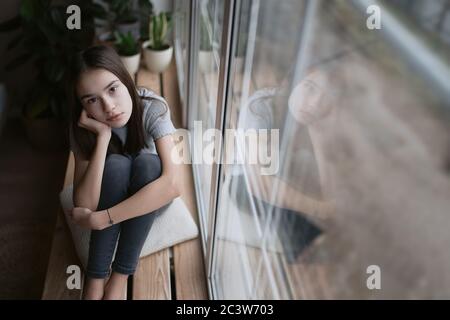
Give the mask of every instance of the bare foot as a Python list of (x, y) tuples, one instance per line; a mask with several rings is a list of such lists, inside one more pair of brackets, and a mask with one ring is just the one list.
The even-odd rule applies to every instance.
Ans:
[(105, 293), (103, 299), (106, 300), (125, 300), (126, 298), (127, 283), (128, 275), (121, 274), (116, 272), (113, 272), (105, 287)]
[(100, 300), (103, 298), (105, 286), (105, 279), (86, 278), (86, 284), (84, 285), (83, 292), (83, 299), (88, 300)]

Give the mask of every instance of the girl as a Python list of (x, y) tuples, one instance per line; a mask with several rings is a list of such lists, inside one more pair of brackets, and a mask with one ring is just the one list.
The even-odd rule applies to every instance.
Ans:
[[(72, 67), (71, 78), (68, 82), (68, 95), (71, 113), (71, 119), (69, 128), (71, 148), (75, 156), (74, 191), (74, 207), (71, 216), (78, 225), (92, 229), (86, 273), (87, 278), (83, 295), (85, 299), (123, 299), (128, 276), (134, 273), (139, 259), (140, 252), (154, 220), (173, 199), (180, 195), (176, 179), (178, 169), (175, 162), (171, 160), (171, 151), (174, 145), (171, 135), (175, 130), (170, 118), (168, 106), (163, 98), (144, 88), (136, 88), (133, 81), (113, 49), (105, 46), (94, 46), (80, 53), (75, 57)], [(113, 263), (112, 258), (117, 244), (117, 249)]]

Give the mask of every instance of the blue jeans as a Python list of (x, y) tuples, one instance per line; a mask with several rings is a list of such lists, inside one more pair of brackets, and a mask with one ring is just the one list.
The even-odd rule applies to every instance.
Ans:
[[(308, 217), (306, 213), (276, 206), (266, 202), (244, 191), (246, 183), (244, 176), (242, 175), (234, 176), (229, 188), (230, 197), (235, 203), (242, 214), (251, 214), (252, 210), (251, 201), (256, 204), (260, 203), (262, 207), (256, 206), (256, 213), (262, 224), (270, 223), (270, 228), (275, 231), (279, 238), (283, 248), (283, 253), (289, 263), (295, 263), (300, 255), (313, 243), (315, 239), (321, 235), (324, 231), (312, 221)], [(269, 218), (268, 213), (273, 212), (270, 222), (267, 222)], [(236, 193), (233, 189), (234, 184), (238, 186)]]
[[(134, 274), (142, 248), (156, 216), (161, 214), (166, 205), (159, 209), (144, 215), (123, 221), (102, 230), (92, 230), (90, 240), (89, 255), (86, 275), (91, 278), (105, 278), (109, 276), (111, 270), (123, 274), (130, 275)], [(156, 155), (152, 154), (139, 153), (135, 155), (110, 154), (106, 157), (102, 181), (101, 193), (97, 210), (103, 210), (111, 207), (125, 200), (146, 185), (160, 177), (162, 171), (160, 158)], [(111, 265), (116, 243), (117, 249), (114, 261)]]

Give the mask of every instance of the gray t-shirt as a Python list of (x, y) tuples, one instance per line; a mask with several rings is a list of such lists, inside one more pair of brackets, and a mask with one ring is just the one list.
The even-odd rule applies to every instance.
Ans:
[[(143, 105), (143, 121), (145, 140), (147, 142), (148, 148), (141, 149), (141, 153), (148, 153), (157, 154), (155, 143), (155, 140), (175, 132), (176, 130), (171, 120), (169, 107), (165, 99), (148, 89), (144, 88), (138, 88), (138, 93), (140, 97), (151, 98), (149, 99), (142, 99)], [(112, 128), (112, 132), (114, 132), (125, 145), (127, 134), (127, 124), (123, 127), (119, 128)], [(70, 148), (74, 153), (78, 153), (80, 150), (73, 137), (71, 127), (69, 131), (70, 137)]]

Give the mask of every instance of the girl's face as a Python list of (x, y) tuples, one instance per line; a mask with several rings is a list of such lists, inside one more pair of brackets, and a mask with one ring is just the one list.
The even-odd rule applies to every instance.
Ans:
[(289, 98), (288, 104), (291, 113), (297, 121), (305, 125), (309, 125), (321, 120), (323, 118), (327, 116), (331, 110), (331, 101), (330, 101), (326, 91), (328, 82), (324, 74), (318, 71), (316, 71), (307, 75), (305, 79), (300, 82), (293, 90)]
[(83, 107), (89, 116), (114, 128), (119, 128), (124, 126), (128, 121), (132, 112), (132, 100), (127, 88), (114, 74), (104, 69), (92, 69), (81, 74), (76, 90), (79, 98)]

